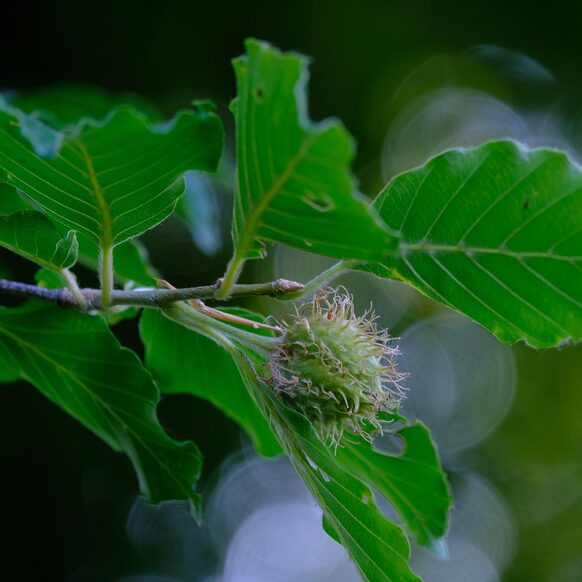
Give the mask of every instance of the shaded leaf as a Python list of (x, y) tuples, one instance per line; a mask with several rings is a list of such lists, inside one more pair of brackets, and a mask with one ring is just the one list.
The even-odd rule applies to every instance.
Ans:
[(11, 276), (11, 272), (5, 264), (0, 263), (0, 278), (10, 278)]
[(64, 237), (60, 232), (46, 216), (33, 210), (25, 210), (17, 213), (0, 217), (0, 245), (44, 267), (56, 270), (70, 267), (76, 263), (78, 246), (74, 231), (69, 231)]
[(306, 109), (305, 85), (307, 80), (306, 58), (293, 53), (282, 53), (266, 44), (250, 39), (246, 44), (247, 55), (234, 60), (237, 83), (237, 98), (233, 105), (237, 131), (237, 178), (233, 223), (234, 256), (230, 268), (231, 273), (236, 273), (246, 259), (264, 257), (264, 241), (278, 242), (316, 253), (343, 258), (379, 259), (396, 241), (380, 224), (364, 202), (355, 193), (355, 187), (350, 168), (354, 150), (351, 137), (338, 121), (329, 120), (316, 124), (309, 121)]
[(67, 287), (67, 281), (62, 272), (53, 270), (46, 268), (42, 268), (36, 272), (34, 277), (38, 286), (50, 289), (57, 289)]
[(465, 314), (491, 331), (502, 341), (509, 343), (522, 339), (534, 347), (550, 347), (569, 341), (579, 341), (582, 336), (582, 170), (563, 153), (546, 149), (530, 149), (510, 141), (489, 142), (474, 149), (453, 150), (435, 157), (422, 167), (402, 174), (393, 179), (375, 201), (376, 208), (390, 227), (402, 235), (399, 250), (370, 270), (379, 275), (397, 278), (409, 282), (430, 297)]
[(199, 474), (201, 462), (197, 447), (192, 442), (177, 442), (168, 437), (161, 427), (156, 416), (159, 393), (149, 374), (134, 353), (122, 347), (100, 317), (93, 317), (43, 304), (29, 303), (14, 309), (0, 309), (0, 368), (6, 366), (19, 370), (19, 378), (28, 381), (64, 410), (80, 421), (114, 449), (126, 453), (133, 463), (139, 478), (141, 490), (152, 503), (175, 499), (188, 499), (198, 506), (198, 496), (193, 489)]
[[(140, 324), (140, 334), (146, 350), (146, 364), (163, 392), (191, 394), (210, 401), (241, 426), (249, 434), (256, 449), (264, 455), (271, 456), (278, 454), (281, 450), (268, 424), (263, 418), (252, 397), (249, 393), (231, 356), (212, 341), (168, 319), (157, 310), (144, 310)], [(250, 318), (257, 315), (245, 310), (235, 310), (235, 314)]]
[(141, 97), (130, 93), (112, 93), (100, 87), (76, 84), (59, 84), (34, 90), (5, 93), (5, 98), (14, 106), (49, 125), (55, 129), (63, 129), (68, 126), (76, 124), (83, 118), (88, 118), (99, 121), (105, 118), (113, 109), (129, 105), (141, 113), (151, 121), (160, 121), (160, 114), (153, 105)]
[(140, 234), (169, 216), (184, 188), (183, 174), (190, 169), (214, 170), (222, 147), (221, 121), (204, 105), (196, 111), (180, 111), (172, 121), (162, 125), (152, 125), (144, 116), (129, 108), (116, 110), (102, 122), (86, 121), (75, 127), (74, 131), (58, 131), (15, 109), (0, 110), (0, 180), (13, 185), (39, 204), (50, 217), (85, 234), (99, 246), (108, 248)]
[(431, 545), (446, 533), (448, 514), (451, 504), (451, 498), (445, 475), (440, 465), (435, 446), (426, 427), (418, 422), (395, 431), (395, 435), (402, 438), (405, 444), (404, 451), (399, 455), (391, 455), (377, 450), (365, 440), (351, 436), (337, 449), (337, 461), (348, 471), (379, 491), (392, 504), (416, 539), (422, 545)]
[[(114, 250), (115, 268), (115, 278), (118, 283), (124, 284), (132, 281), (139, 284), (148, 286), (152, 285), (154, 278), (159, 275), (150, 262), (147, 250), (139, 239), (132, 239), (119, 244)], [(0, 215), (7, 214), (13, 214), (22, 209), (31, 209), (31, 204), (14, 188), (0, 182)], [(99, 259), (99, 249), (89, 238), (82, 234), (77, 234), (78, 252), (78, 261), (86, 267), (97, 270)], [(63, 238), (67, 236), (66, 229), (60, 228), (58, 224), (54, 225), (61, 230)], [(61, 287), (65, 285), (57, 285)]]

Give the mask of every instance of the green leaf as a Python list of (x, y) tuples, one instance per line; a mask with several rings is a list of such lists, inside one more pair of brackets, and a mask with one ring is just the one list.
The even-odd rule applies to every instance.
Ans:
[(19, 211), (29, 209), (31, 208), (30, 204), (26, 202), (16, 189), (4, 183), (0, 183), (0, 215), (12, 214)]
[(41, 213), (31, 210), (26, 210), (6, 216), (0, 216), (0, 245), (44, 267), (56, 270), (70, 267), (76, 263), (78, 246), (74, 231), (70, 231), (63, 237), (50, 220)]
[(370, 582), (407, 582), (420, 580), (409, 567), (410, 549), (409, 543), (402, 529), (382, 515), (375, 503), (371, 490), (348, 470), (341, 466), (331, 450), (319, 440), (306, 418), (283, 406), (266, 385), (258, 383), (256, 371), (239, 360), (240, 370), (247, 385), (261, 404), (264, 415), (270, 419), (284, 448), (302, 479), (323, 510), (323, 527), (335, 540), (339, 539), (359, 569), (364, 579)]
[[(249, 339), (238, 334), (230, 335), (221, 323), (219, 332), (204, 323), (204, 315), (176, 309), (166, 314), (185, 326), (193, 326), (197, 322), (200, 333), (212, 338), (231, 355), (249, 392), (310, 491), (323, 509), (322, 527), (335, 539), (340, 540), (351, 556), (367, 581), (416, 581), (420, 580), (409, 568), (410, 548), (408, 540), (402, 529), (383, 515), (375, 504), (371, 490), (355, 476), (340, 465), (332, 450), (320, 441), (308, 420), (303, 416), (284, 406), (267, 380), (266, 355), (248, 347)], [(168, 369), (184, 364), (186, 358), (182, 357), (176, 362), (169, 361)], [(164, 361), (165, 352), (160, 352), (159, 361)]]
[(418, 422), (397, 430), (393, 434), (403, 439), (405, 447), (401, 455), (393, 455), (378, 451), (365, 440), (351, 436), (343, 442), (337, 451), (337, 460), (348, 472), (378, 490), (393, 506), (415, 537), (419, 544), (427, 546), (432, 544), (446, 533), (448, 514), (451, 504), (451, 498), (445, 475), (440, 465), (435, 446), (426, 427)]
[(67, 287), (67, 280), (61, 271), (56, 271), (46, 268), (42, 268), (36, 272), (34, 277), (38, 286), (50, 289), (57, 289)]
[(503, 342), (511, 343), (522, 339), (534, 347), (548, 347), (582, 339), (582, 170), (563, 153), (546, 149), (530, 149), (510, 141), (498, 141), (472, 149), (452, 150), (436, 157), (420, 168), (405, 173), (394, 178), (376, 200), (375, 206), (388, 225), (403, 236), (399, 250), (371, 269), (376, 274), (406, 281), (430, 297), (468, 316), (492, 332)]
[[(268, 424), (264, 419), (248, 391), (230, 355), (212, 341), (168, 319), (156, 310), (144, 310), (140, 325), (140, 332), (146, 353), (146, 364), (163, 393), (182, 393), (191, 394), (210, 401), (241, 426), (249, 435), (256, 449), (263, 455), (272, 456), (279, 454), (281, 450)], [(238, 315), (255, 319), (256, 314), (239, 309), (234, 311)]]
[(137, 111), (127, 108), (116, 110), (102, 122), (84, 121), (72, 130), (59, 132), (43, 124), (36, 119), (14, 109), (0, 110), (0, 179), (14, 186), (38, 203), (51, 218), (86, 235), (102, 248), (109, 248), (144, 232), (169, 216), (184, 188), (183, 174), (190, 169), (212, 170), (216, 167), (222, 144), (222, 131), (219, 119), (204, 106), (195, 111), (180, 111), (173, 120), (162, 125), (153, 125)]
[(339, 465), (330, 452), (314, 434), (308, 422), (294, 413), (289, 411), (288, 417), (295, 416), (292, 431), (292, 446), (296, 449), (291, 458), (300, 475), (322, 507), (325, 515), (366, 580), (371, 582), (388, 581), (402, 582), (420, 580), (409, 568), (410, 549), (408, 541), (401, 528), (384, 517), (375, 504), (372, 493), (363, 483)]
[(24, 112), (32, 114), (38, 119), (56, 129), (63, 129), (68, 126), (77, 124), (83, 117), (102, 121), (113, 109), (128, 105), (136, 109), (151, 121), (160, 121), (160, 114), (153, 105), (139, 96), (129, 93), (112, 93), (100, 87), (86, 85), (68, 84), (60, 84), (30, 91), (16, 92), (5, 94), (5, 98), (13, 105)]
[(197, 508), (199, 500), (194, 487), (200, 471), (201, 460), (197, 447), (192, 442), (177, 442), (168, 437), (157, 420), (156, 407), (159, 400), (159, 393), (150, 375), (133, 352), (122, 347), (100, 317), (92, 317), (72, 311), (59, 309), (52, 305), (29, 303), (14, 309), (0, 309), (0, 368), (6, 366), (20, 371), (20, 378), (28, 381), (64, 410), (80, 421), (115, 450), (125, 452), (133, 463), (138, 475), (141, 490), (152, 504), (174, 499), (190, 499)]
[(237, 178), (233, 222), (233, 237), (235, 252), (229, 271), (236, 274), (246, 259), (264, 257), (264, 241), (278, 242), (316, 253), (343, 258), (379, 259), (395, 242), (360, 197), (355, 194), (355, 186), (350, 170), (354, 147), (351, 137), (339, 122), (330, 119), (317, 124), (309, 121), (306, 109), (306, 58), (293, 53), (282, 53), (266, 44), (250, 39), (246, 44), (247, 55), (234, 60), (237, 83), (237, 98), (233, 105), (237, 131)]

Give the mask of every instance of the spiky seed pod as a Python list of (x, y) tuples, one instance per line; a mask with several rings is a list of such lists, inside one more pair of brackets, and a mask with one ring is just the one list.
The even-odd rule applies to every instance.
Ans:
[(376, 413), (395, 410), (404, 394), (400, 383), (403, 377), (396, 369), (394, 359), (398, 352), (386, 330), (378, 329), (373, 312), (369, 311), (361, 316), (355, 316), (353, 298), (345, 291), (329, 289), (317, 293), (312, 301), (299, 309), (291, 322), (281, 324), (285, 331), (280, 347), (273, 354), (269, 363), (271, 376), (269, 380), (284, 403), (308, 417), (321, 440), (337, 446), (345, 430), (358, 434), (369, 440), (382, 429)]

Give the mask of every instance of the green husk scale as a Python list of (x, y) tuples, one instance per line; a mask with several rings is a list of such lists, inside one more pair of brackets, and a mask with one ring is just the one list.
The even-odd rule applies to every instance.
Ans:
[(319, 437), (337, 447), (345, 430), (370, 440), (381, 431), (381, 423), (377, 417), (379, 412), (392, 412), (397, 408), (404, 394), (401, 383), (403, 376), (396, 368), (395, 361), (398, 351), (387, 331), (378, 328), (372, 310), (356, 317), (352, 296), (340, 290), (325, 290), (317, 292), (312, 301), (298, 309), (291, 321), (280, 324), (285, 332), (267, 364), (270, 376), (267, 380), (284, 404), (298, 411), (309, 419)]

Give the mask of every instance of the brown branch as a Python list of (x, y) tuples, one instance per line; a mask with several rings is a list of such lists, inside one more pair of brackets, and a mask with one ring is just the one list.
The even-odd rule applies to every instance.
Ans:
[[(159, 307), (166, 306), (179, 301), (194, 299), (216, 299), (216, 294), (221, 284), (221, 279), (214, 285), (177, 289), (139, 288), (132, 290), (112, 290), (109, 306), (128, 306)], [(6, 294), (50, 301), (62, 307), (84, 310), (99, 310), (103, 308), (101, 289), (82, 289), (81, 293), (86, 302), (86, 306), (81, 308), (68, 289), (51, 289), (4, 279), (0, 279), (0, 294)], [(282, 297), (301, 291), (304, 286), (300, 283), (283, 279), (278, 279), (271, 282), (255, 284), (243, 284), (235, 285), (229, 297), (260, 295)]]

